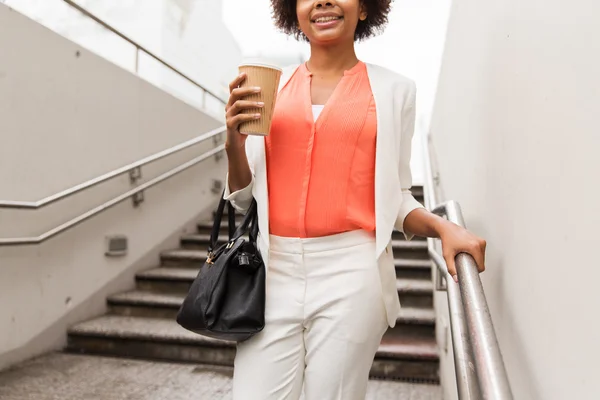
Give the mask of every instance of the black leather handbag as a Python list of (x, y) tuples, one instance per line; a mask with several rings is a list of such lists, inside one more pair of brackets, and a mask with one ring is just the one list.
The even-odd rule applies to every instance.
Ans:
[[(246, 340), (262, 330), (265, 324), (265, 281), (266, 275), (265, 266), (260, 254), (257, 243), (258, 225), (257, 206), (254, 200), (239, 227), (234, 231), (235, 219), (233, 206), (221, 196), (211, 234), (207, 259), (193, 283), (177, 315), (177, 322), (184, 328), (199, 334), (213, 338), (239, 342)], [(217, 248), (217, 244), (221, 222), (226, 203), (228, 205), (229, 221), (229, 240)], [(243, 237), (248, 232), (249, 240)]]

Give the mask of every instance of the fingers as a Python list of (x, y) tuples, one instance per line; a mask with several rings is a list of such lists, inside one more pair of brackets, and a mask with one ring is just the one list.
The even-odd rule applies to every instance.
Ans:
[(252, 114), (241, 114), (241, 113), (229, 118), (227, 118), (227, 129), (230, 130), (236, 130), (238, 129), (240, 124), (244, 122), (255, 120), (260, 118), (261, 114), (260, 113)]
[(483, 258), (483, 270), (485, 270), (485, 258), (487, 246), (487, 242), (486, 241), (482, 239), (480, 244), (481, 246)]
[(477, 265), (479, 272), (483, 272), (485, 269), (485, 255), (486, 243), (484, 239), (480, 239), (471, 245), (469, 252), (473, 257)]
[(233, 117), (241, 112), (245, 110), (257, 108), (262, 108), (265, 104), (261, 102), (242, 100), (238, 100), (228, 109), (226, 117)]
[(246, 87), (242, 88), (236, 88), (232, 89), (226, 108), (227, 111), (238, 101), (250, 95), (260, 93), (261, 89), (258, 87)]
[(445, 259), (448, 272), (452, 277), (454, 281), (458, 283), (458, 281), (455, 263), (455, 255), (457, 254), (451, 253), (444, 253), (444, 259)]
[(229, 89), (230, 93), (236, 88), (240, 86), (242, 82), (246, 79), (246, 73), (240, 73), (229, 85)]
[(244, 100), (238, 100), (227, 110), (226, 117), (226, 124), (228, 129), (233, 130), (237, 130), (240, 124), (244, 122), (254, 120), (260, 118), (260, 113), (243, 113), (243, 111), (251, 109), (261, 108), (264, 104), (261, 102), (250, 101)]
[(460, 228), (459, 230), (443, 236), (442, 239), (442, 243), (444, 258), (446, 262), (448, 271), (455, 281), (458, 282), (455, 261), (455, 257), (460, 253), (465, 253), (472, 256), (480, 273), (485, 271), (485, 253), (487, 245), (486, 241), (470, 233), (463, 228)]

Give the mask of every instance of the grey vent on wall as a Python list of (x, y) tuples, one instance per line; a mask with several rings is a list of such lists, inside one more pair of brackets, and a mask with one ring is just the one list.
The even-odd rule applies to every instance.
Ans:
[(123, 256), (127, 254), (128, 246), (128, 240), (126, 236), (120, 235), (116, 235), (107, 237), (106, 244), (106, 250), (105, 255), (113, 257), (118, 256)]

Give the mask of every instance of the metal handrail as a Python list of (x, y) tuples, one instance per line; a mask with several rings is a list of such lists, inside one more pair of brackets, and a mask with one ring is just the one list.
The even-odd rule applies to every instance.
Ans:
[[(149, 56), (165, 66), (189, 82), (201, 89), (203, 93), (208, 94), (225, 105), (225, 100), (188, 76), (144, 47), (121, 32), (92, 13), (72, 0), (62, 0), (62, 1), (99, 24), (105, 28), (131, 44), (136, 48), (135, 59), (135, 72), (138, 73), (139, 53), (140, 49)], [(203, 107), (205, 104), (205, 98), (203, 98)]]
[[(430, 238), (428, 242), (428, 250), (440, 273), (446, 278), (447, 286), (448, 305), (450, 313), (450, 325), (452, 336), (458, 395), (460, 400), (509, 400), (513, 398), (507, 374), (495, 333), (477, 266), (472, 256), (464, 253), (459, 254), (455, 260), (459, 284), (455, 284), (447, 271), (446, 263), (435, 249), (435, 240)], [(453, 200), (438, 206), (434, 187), (429, 146), (431, 138), (428, 134), (423, 143), (423, 149), (425, 165), (425, 193), (426, 207), (436, 214), (444, 215), (455, 224), (466, 227), (459, 204)]]
[[(468, 330), (464, 314), (460, 292), (455, 285), (446, 285), (448, 301), (451, 334), (454, 352), (454, 360), (458, 397), (462, 400), (475, 400), (480, 398), (480, 392), (476, 372), (474, 368), (474, 359), (468, 336)], [(432, 211), (437, 205), (435, 189), (433, 182), (433, 176), (429, 151), (429, 136), (423, 142), (423, 146), (425, 173), (425, 183), (424, 188), (425, 206)], [(435, 248), (435, 239), (427, 238), (428, 252), (438, 269), (437, 273), (446, 278), (446, 282), (454, 282), (447, 270), (445, 261)]]
[(204, 141), (214, 137), (226, 131), (226, 127), (223, 126), (172, 147), (139, 160), (77, 185), (37, 201), (26, 201), (0, 200), (0, 209), (4, 208), (13, 209), (39, 209), (92, 187), (118, 176), (184, 150)]
[(39, 244), (61, 233), (74, 227), (79, 224), (124, 201), (129, 198), (170, 178), (190, 168), (225, 149), (225, 145), (219, 145), (213, 149), (149, 181), (98, 206), (71, 220), (36, 237), (0, 238), (0, 246), (31, 245)]

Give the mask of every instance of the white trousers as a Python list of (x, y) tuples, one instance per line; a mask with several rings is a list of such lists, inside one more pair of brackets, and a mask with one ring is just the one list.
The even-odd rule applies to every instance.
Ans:
[(370, 368), (379, 344), (387, 326), (386, 316), (376, 258), (375, 236), (364, 231), (354, 231), (325, 237), (304, 239), (271, 236), (267, 280), (266, 305), (266, 325), (263, 331), (247, 341), (238, 344), (234, 367), (233, 400), (298, 400), (304, 390), (304, 400), (361, 400), (365, 398)]

